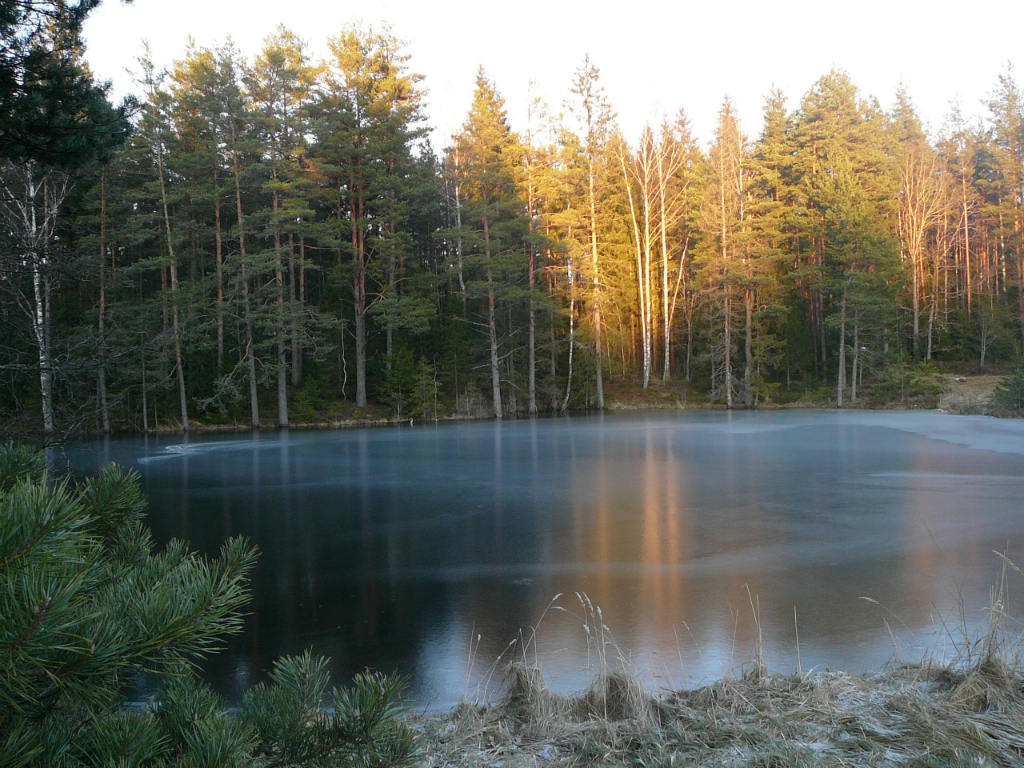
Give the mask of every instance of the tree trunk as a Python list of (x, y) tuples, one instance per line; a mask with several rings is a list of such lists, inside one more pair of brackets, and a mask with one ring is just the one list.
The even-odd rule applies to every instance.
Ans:
[(851, 389), (851, 403), (856, 403), (857, 399), (858, 380), (860, 373), (859, 323), (859, 313), (855, 313), (854, 326), (853, 359)]
[(595, 174), (593, 158), (589, 158), (589, 174), (590, 233), (594, 299), (595, 367), (597, 407), (600, 411), (604, 409), (603, 371), (601, 286), (599, 268), (599, 256), (597, 232), (596, 198), (595, 187)]
[(915, 250), (911, 255), (913, 279), (912, 282), (912, 302), (913, 324), (912, 354), (915, 361), (919, 358), (920, 316), (920, 285), (919, 276), (918, 255)]
[(301, 383), (301, 317), (304, 313), (304, 308), (297, 290), (297, 282), (294, 234), (289, 232), (288, 242), (289, 297), (291, 320), (290, 325), (291, 381), (292, 387), (298, 387)]
[(753, 394), (751, 384), (752, 367), (753, 363), (752, 348), (752, 320), (754, 295), (753, 288), (748, 285), (745, 292), (745, 337), (744, 341), (745, 357), (744, 380), (744, 403), (746, 408), (751, 408), (753, 404)]
[(551, 396), (550, 405), (550, 410), (553, 412), (557, 411), (558, 406), (557, 399), (558, 394), (557, 375), (557, 359), (555, 329), (555, 315), (553, 310), (549, 310), (548, 314), (549, 320), (549, 327), (550, 337), (549, 342), (551, 383), (550, 392)]
[[(362, 216), (362, 197), (354, 194), (350, 207), (351, 234), (355, 272), (353, 279), (356, 361), (356, 407), (365, 408), (367, 404), (366, 381), (366, 317), (365, 280), (366, 265), (365, 260), (365, 237), (359, 223)], [(353, 189), (355, 184), (353, 179), (352, 184)]]
[(846, 287), (844, 286), (840, 309), (840, 337), (838, 355), (837, 399), (837, 408), (842, 408), (846, 384), (846, 368), (845, 345), (846, 321), (847, 293)]
[(492, 385), (493, 409), (495, 418), (502, 419), (503, 413), (500, 385), (500, 373), (498, 347), (496, 328), (495, 296), (491, 266), (490, 267), (491, 257), (488, 216), (484, 215), (482, 219), (484, 234), (485, 256), (488, 265), (486, 275), (488, 287), (488, 329), (490, 349), (490, 361)]
[(173, 239), (171, 229), (163, 169), (162, 150), (157, 143), (157, 157), (158, 173), (166, 236), (170, 269), (172, 301), (172, 318), (173, 340), (180, 403), (182, 427), (183, 432), (188, 433), (190, 428), (187, 405), (187, 397), (182, 358), (179, 319), (179, 286), (177, 270), (177, 263), (173, 248)]
[(731, 296), (728, 292), (728, 284), (726, 288), (727, 292), (724, 301), (724, 312), (725, 316), (724, 325), (724, 342), (725, 392), (727, 410), (733, 408), (733, 388), (732, 383), (733, 379), (732, 370), (731, 352), (732, 318)]
[(529, 331), (528, 354), (528, 414), (535, 415), (538, 411), (536, 400), (536, 313), (533, 294), (535, 286), (535, 250), (531, 242), (529, 249), (528, 281), (529, 291)]
[(217, 369), (218, 375), (223, 372), (224, 358), (224, 279), (223, 246), (221, 212), (221, 204), (218, 180), (218, 170), (215, 163), (213, 174), (215, 194), (214, 207), (216, 276), (217, 302), (216, 310), (217, 320)]
[(292, 367), (293, 385), (297, 386), (301, 385), (303, 376), (304, 349), (302, 341), (305, 312), (308, 301), (306, 283), (306, 261), (304, 236), (300, 235), (299, 240), (298, 283), (298, 305), (297, 310), (298, 316), (295, 320), (293, 328)]
[(575, 344), (575, 298), (572, 285), (572, 274), (570, 265), (569, 276), (570, 306), (569, 311), (570, 328), (569, 337), (568, 364), (568, 374), (565, 395), (561, 407), (562, 412), (566, 410), (571, 397), (573, 374), (573, 360)]
[(99, 287), (98, 330), (99, 339), (98, 356), (98, 390), (100, 405), (102, 430), (103, 434), (110, 434), (111, 430), (108, 402), (105, 355), (106, 337), (105, 321), (106, 309), (106, 266), (105, 262), (106, 252), (106, 194), (105, 190), (106, 172), (104, 168), (101, 172), (101, 207), (100, 212)]
[(652, 275), (652, 243), (650, 202), (648, 190), (644, 189), (644, 233), (645, 237), (644, 256), (644, 272), (647, 326), (645, 330), (644, 371), (644, 389), (648, 388), (653, 367), (653, 341), (655, 326), (653, 315), (654, 311)]
[(244, 355), (247, 368), (249, 389), (250, 419), (251, 429), (260, 429), (260, 424), (253, 331), (253, 321), (251, 307), (246, 255), (244, 219), (240, 183), (240, 173), (236, 143), (237, 139), (235, 126), (232, 118), (232, 161), (235, 189), (236, 212), (239, 231), (239, 249), (241, 269), (241, 282), (243, 301), (243, 319), (246, 332)]
[[(43, 268), (38, 254), (33, 254), (31, 259), (32, 263), (34, 302), (33, 328), (39, 358), (40, 384), (44, 436), (48, 438), (55, 434), (55, 425), (52, 392), (52, 374), (51, 353), (46, 330), (48, 322), (47, 281), (43, 273)], [(35, 215), (33, 210), (33, 220)]]
[(288, 407), (286, 341), (286, 322), (284, 304), (284, 279), (281, 232), (277, 216), (279, 208), (279, 200), (277, 190), (272, 195), (272, 205), (274, 218), (275, 278), (276, 306), (277, 321), (275, 331), (277, 351), (277, 376), (278, 428), (287, 428), (289, 424)]
[(643, 258), (645, 243), (641, 236), (638, 218), (625, 157), (620, 155), (620, 161), (624, 177), (627, 181), (626, 188), (634, 237), (638, 294), (640, 334), (640, 340), (642, 356), (642, 385), (644, 389), (648, 389), (651, 366), (650, 361), (650, 346), (648, 336), (649, 323), (647, 314), (649, 305), (646, 293), (644, 262)]
[(149, 435), (148, 406), (148, 390), (146, 372), (146, 363), (145, 348), (143, 345), (142, 352), (142, 400), (143, 422), (143, 430), (145, 435)]

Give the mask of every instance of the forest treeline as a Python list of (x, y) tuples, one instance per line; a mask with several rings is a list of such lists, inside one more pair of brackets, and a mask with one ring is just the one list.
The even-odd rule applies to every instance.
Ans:
[(641, 389), (674, 379), (713, 403), (745, 408), (825, 391), (838, 406), (859, 401), (899, 368), (945, 361), (1016, 359), (1024, 330), (1024, 101), (1011, 69), (998, 76), (980, 117), (955, 107), (933, 135), (927, 131), (904, 90), (886, 111), (839, 70), (823, 75), (794, 106), (772, 91), (757, 135), (747, 135), (726, 98), (709, 145), (698, 142), (683, 111), (626, 141), (591, 61), (581, 62), (558, 109), (533, 100), (517, 134), (496, 85), (480, 69), (470, 112), (444, 149), (430, 144), (423, 82), (394, 33), (351, 26), (329, 40), (327, 58), (315, 60), (302, 40), (280, 27), (249, 60), (229, 43), (211, 50), (193, 45), (164, 73), (143, 56), (139, 63), (138, 108), (122, 146), (77, 169), (54, 162), (3, 160), (0, 370), (0, 416), (54, 436), (74, 430), (141, 430), (215, 423), (286, 426), (348, 403), (349, 413), (382, 408), (401, 418), (492, 414), (497, 417), (604, 405), (608, 383)]

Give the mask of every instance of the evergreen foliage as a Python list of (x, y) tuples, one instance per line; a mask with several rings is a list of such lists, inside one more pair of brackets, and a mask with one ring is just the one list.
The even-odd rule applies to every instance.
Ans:
[(1019, 368), (1011, 374), (1003, 378), (994, 391), (996, 405), (1017, 414), (1024, 412), (1024, 368)]
[(79, 34), (88, 15), (102, 0), (79, 0), (75, 2), (61, 2), (57, 0), (1, 0), (0, 5), (0, 158), (18, 163), (36, 162), (45, 166), (68, 168), (80, 166), (107, 155), (124, 141), (129, 129), (128, 115), (132, 107), (130, 101), (116, 109), (107, 100), (108, 86), (95, 83), (81, 61), (82, 43)]
[[(6, 444), (0, 448), (0, 659), (0, 766), (321, 766), (338, 764), (394, 768), (410, 763), (416, 754), (412, 734), (400, 719), (403, 681), (369, 673), (358, 675), (351, 688), (330, 690), (325, 660), (307, 654), (277, 661), (270, 682), (249, 690), (238, 713), (232, 713), (195, 675), (195, 662), (216, 651), (225, 635), (239, 631), (255, 551), (241, 538), (225, 542), (217, 559), (201, 558), (177, 540), (158, 552), (143, 521), (145, 505), (136, 476), (111, 465), (89, 480), (54, 479), (47, 474), (42, 453)], [(160, 690), (154, 701), (138, 708), (126, 707), (126, 695), (142, 674)]]
[[(41, 431), (48, 441), (82, 430), (188, 430), (192, 423), (283, 427), (298, 421), (520, 414), (605, 406), (605, 388), (638, 403), (650, 387), (699, 402), (749, 408), (808, 396), (842, 406), (877, 398), (922, 361), (981, 370), (1015, 360), (1024, 344), (1024, 104), (1011, 69), (999, 75), (982, 121), (955, 109), (933, 133), (922, 124), (909, 94), (901, 90), (887, 111), (840, 70), (821, 76), (793, 107), (777, 92), (767, 95), (761, 130), (742, 125), (727, 101), (708, 145), (695, 140), (683, 110), (625, 138), (589, 59), (573, 74), (564, 116), (533, 98), (521, 133), (496, 84), (480, 69), (467, 118), (441, 148), (429, 141), (424, 84), (392, 30), (346, 25), (330, 40), (325, 61), (312, 59), (305, 41), (279, 27), (249, 61), (230, 44), (210, 49), (190, 45), (165, 74), (143, 56), (132, 135), (102, 130), (59, 165), (0, 163), (0, 380), (0, 425), (15, 434)], [(96, 2), (64, 6), (68, 37), (48, 37), (28, 3), (1, 29), (13, 62), (32, 46), (76, 62), (78, 18)], [(11, 144), (9, 158), (29, 157)]]

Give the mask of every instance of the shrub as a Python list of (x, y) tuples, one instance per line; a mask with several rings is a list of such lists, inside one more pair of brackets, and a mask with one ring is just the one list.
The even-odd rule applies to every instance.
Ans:
[(997, 406), (1018, 414), (1024, 411), (1024, 365), (1008, 376), (1004, 377), (994, 390), (994, 399)]

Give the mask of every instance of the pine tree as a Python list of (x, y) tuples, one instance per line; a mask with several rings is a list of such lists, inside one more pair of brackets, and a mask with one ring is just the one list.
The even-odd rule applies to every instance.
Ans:
[(721, 328), (720, 335), (714, 330), (711, 350), (712, 368), (712, 393), (721, 393), (727, 408), (732, 408), (734, 403), (733, 347), (736, 322), (738, 288), (747, 281), (745, 265), (749, 248), (745, 215), (748, 176), (746, 140), (740, 130), (731, 102), (726, 100), (719, 114), (719, 122), (706, 165), (707, 179), (700, 217), (703, 236), (701, 279), (710, 294), (709, 299), (717, 317), (713, 322)]
[(100, 4), (101, 0), (81, 0), (73, 4), (56, 0), (4, 0), (0, 5), (0, 158), (18, 164), (35, 163), (47, 168), (73, 169), (107, 156), (124, 142), (130, 130), (128, 115), (134, 105), (129, 101), (116, 108), (108, 100), (109, 86), (96, 83), (83, 62), (82, 26), (90, 13)]
[[(288, 428), (288, 352), (297, 333), (295, 278), (295, 251), (298, 222), (306, 216), (307, 204), (299, 195), (300, 163), (305, 153), (306, 109), (316, 77), (315, 69), (309, 64), (303, 43), (285, 28), (280, 27), (275, 35), (269, 37), (246, 74), (245, 80), (250, 101), (255, 140), (259, 143), (265, 177), (263, 192), (270, 196), (270, 210), (258, 211), (254, 217), (264, 224), (265, 259), (268, 274), (273, 273), (269, 286), (272, 317), (270, 321), (276, 361), (275, 372), (279, 427)], [(287, 256), (288, 289), (285, 284), (285, 252)]]
[(601, 162), (609, 160), (607, 148), (615, 115), (599, 82), (600, 71), (586, 58), (575, 72), (570, 91), (577, 100), (571, 107), (579, 124), (582, 152), (586, 178), (586, 229), (590, 259), (589, 264), (595, 357), (595, 377), (597, 388), (597, 407), (604, 410), (604, 351), (602, 343), (602, 295), (599, 211), (606, 193), (601, 183), (605, 174)]
[[(0, 447), (0, 604), (4, 617), (0, 636), (0, 764), (14, 768), (70, 768), (85, 765), (287, 765), (306, 768), (334, 763), (401, 767), (416, 761), (416, 745), (411, 730), (400, 720), (403, 681), (368, 673), (358, 674), (351, 688), (333, 690), (327, 710), (329, 682), (325, 660), (306, 654), (276, 661), (270, 682), (249, 689), (236, 715), (195, 676), (194, 663), (216, 651), (225, 635), (240, 631), (255, 552), (243, 539), (228, 540), (216, 560), (202, 558), (177, 541), (158, 553), (143, 521), (145, 505), (136, 476), (111, 465), (86, 482), (56, 481), (46, 475), (42, 454), (8, 445)], [(139, 709), (125, 708), (124, 694), (143, 673), (161, 687), (155, 702)]]
[(468, 297), (486, 297), (486, 320), (493, 413), (499, 420), (505, 413), (502, 401), (498, 320), (499, 301), (513, 299), (515, 282), (525, 275), (523, 245), (527, 231), (527, 222), (516, 182), (516, 172), (522, 151), (518, 139), (509, 126), (503, 99), (481, 69), (477, 75), (474, 97), (469, 115), (455, 140), (453, 149), (461, 155), (460, 176), (464, 199), (463, 227), (460, 234), (469, 256), (466, 260), (473, 277), (467, 283)]

